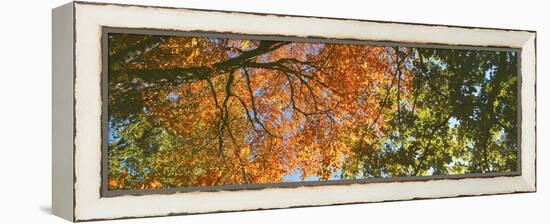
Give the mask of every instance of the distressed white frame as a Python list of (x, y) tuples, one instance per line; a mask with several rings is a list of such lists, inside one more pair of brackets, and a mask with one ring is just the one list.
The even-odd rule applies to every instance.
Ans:
[[(74, 28), (74, 124), (74, 149), (74, 162), (73, 209), (68, 216), (64, 208), (57, 212), (54, 205), (54, 212), (68, 219), (76, 221), (133, 217), (162, 216), (172, 214), (184, 214), (294, 207), (382, 201), (407, 200), (419, 198), (437, 198), (536, 191), (536, 167), (535, 163), (536, 145), (536, 121), (535, 82), (536, 78), (535, 43), (536, 33), (532, 31), (507, 30), (395, 23), (291, 16), (250, 14), (244, 13), (102, 4), (94, 4), (77, 2), (72, 4)], [(521, 176), (476, 178), (341, 185), (230, 191), (210, 192), (198, 192), (133, 196), (100, 197), (101, 177), (101, 127), (102, 99), (101, 94), (102, 60), (102, 27), (141, 28), (186, 31), (207, 31), (239, 33), (253, 35), (285, 35), (301, 37), (315, 36), (329, 38), (416, 43), (521, 48)]]

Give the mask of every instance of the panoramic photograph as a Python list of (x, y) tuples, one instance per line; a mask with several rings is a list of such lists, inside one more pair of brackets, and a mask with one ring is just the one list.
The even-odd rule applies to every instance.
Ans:
[(510, 49), (453, 48), (360, 42), (299, 39), (284, 41), (263, 40), (259, 37), (187, 34), (183, 36), (107, 33), (105, 86), (106, 167), (108, 190), (128, 190), (289, 183), (317, 181), (385, 179), (401, 177), (417, 177), (519, 172), (519, 140), (518, 52)]

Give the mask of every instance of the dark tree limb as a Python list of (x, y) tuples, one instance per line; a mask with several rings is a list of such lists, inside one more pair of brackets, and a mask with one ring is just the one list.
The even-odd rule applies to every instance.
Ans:
[(124, 49), (120, 50), (112, 55), (109, 56), (110, 63), (128, 63), (134, 60), (138, 57), (144, 54), (158, 46), (164, 41), (168, 39), (168, 37), (162, 36), (150, 36), (150, 37), (131, 46)]

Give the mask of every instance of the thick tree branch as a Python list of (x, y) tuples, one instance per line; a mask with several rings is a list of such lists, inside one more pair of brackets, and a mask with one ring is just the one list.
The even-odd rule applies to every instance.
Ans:
[(197, 66), (182, 68), (154, 69), (125, 69), (112, 71), (113, 75), (122, 74), (128, 74), (130, 77), (130, 81), (125, 83), (120, 83), (115, 86), (115, 91), (125, 92), (130, 89), (141, 90), (161, 87), (166, 86), (176, 86), (185, 82), (190, 82), (209, 79), (223, 73), (237, 70), (245, 61), (253, 61), (256, 57), (266, 53), (271, 52), (286, 44), (286, 42), (260, 41), (258, 47), (252, 50), (247, 51), (243, 51), (243, 53), (233, 58), (207, 66)]
[(109, 56), (109, 63), (128, 63), (132, 61), (138, 57), (146, 53), (159, 45), (164, 41), (168, 39), (168, 37), (162, 36), (150, 36), (150, 37), (138, 43), (124, 49), (120, 50), (112, 55)]

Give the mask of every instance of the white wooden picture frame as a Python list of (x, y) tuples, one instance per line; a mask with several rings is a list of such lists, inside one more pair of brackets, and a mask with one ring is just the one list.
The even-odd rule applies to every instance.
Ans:
[[(282, 15), (259, 14), (145, 6), (74, 2), (53, 9), (53, 178), (52, 199), (53, 213), (70, 221), (79, 221), (223, 212), (361, 203), (515, 193), (536, 191), (536, 32), (532, 31), (403, 23)], [(460, 46), (503, 47), (519, 49), (521, 78), (520, 101), (521, 105), (521, 168), (519, 174), (508, 176), (472, 177), (433, 179), (326, 185), (284, 187), (270, 187), (258, 189), (182, 192), (159, 194), (122, 195), (105, 197), (102, 193), (102, 37), (104, 28), (124, 28), (175, 31), (201, 31), (255, 35), (289, 36), (302, 38), (313, 37), (370, 41)]]

